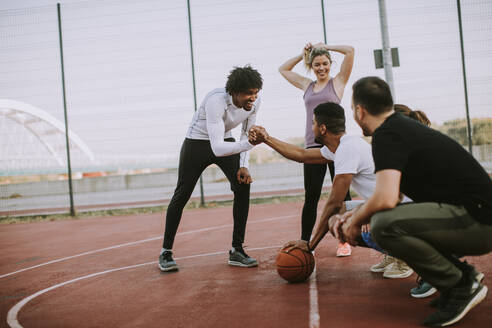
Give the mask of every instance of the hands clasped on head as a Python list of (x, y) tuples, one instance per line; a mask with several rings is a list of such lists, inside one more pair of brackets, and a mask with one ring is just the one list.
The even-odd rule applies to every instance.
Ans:
[(253, 145), (257, 145), (261, 143), (266, 142), (269, 136), (267, 132), (264, 127), (253, 125), (255, 126), (252, 126), (248, 133), (248, 138), (249, 142)]

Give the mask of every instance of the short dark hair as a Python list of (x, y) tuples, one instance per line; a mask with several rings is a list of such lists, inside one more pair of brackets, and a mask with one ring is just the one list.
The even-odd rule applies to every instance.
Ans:
[(249, 65), (242, 67), (235, 67), (231, 70), (227, 80), (226, 86), (226, 90), (230, 95), (249, 91), (251, 89), (261, 89), (262, 87), (263, 81), (260, 73)]
[(383, 80), (381, 78), (372, 76), (373, 77), (364, 77), (355, 82), (353, 86), (353, 104), (363, 106), (371, 114), (376, 116), (385, 112), (392, 110), (393, 106), (393, 101), (389, 85)]
[(331, 102), (327, 102), (319, 105), (314, 109), (314, 115), (318, 125), (322, 124), (326, 126), (327, 130), (334, 134), (345, 132), (345, 115), (343, 107), (336, 103)]

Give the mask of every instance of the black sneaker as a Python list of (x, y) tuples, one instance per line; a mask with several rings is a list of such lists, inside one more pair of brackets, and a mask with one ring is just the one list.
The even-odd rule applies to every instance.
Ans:
[(175, 261), (173, 260), (172, 255), (172, 251), (165, 251), (159, 256), (159, 260), (158, 265), (161, 271), (167, 272), (170, 271), (177, 271), (178, 267)]
[(443, 307), (445, 299), (440, 296), (442, 296), (442, 292), (440, 295), (429, 302), (429, 306), (433, 308), (438, 308), (438, 309)]
[(247, 267), (254, 267), (258, 266), (258, 263), (256, 259), (252, 258), (248, 255), (246, 254), (242, 248), (235, 248), (234, 252), (233, 250), (229, 251), (229, 259), (228, 264), (232, 266)]
[(438, 304), (438, 310), (426, 318), (423, 323), (425, 326), (436, 327), (441, 327), (453, 324), (462, 319), (470, 310), (484, 299), (488, 291), (487, 287), (475, 281), (470, 281), (466, 282), (466, 278), (464, 286), (460, 286), (454, 287), (442, 293), (440, 297), (441, 301)]
[(463, 261), (462, 263), (462, 267), (461, 268), (463, 273), (467, 275), (470, 278), (480, 283), (482, 282), (484, 278), (484, 274), (480, 272), (477, 271), (474, 266), (470, 265), (467, 261)]
[[(474, 280), (479, 283), (481, 283), (484, 279), (484, 274), (478, 271), (471, 265), (465, 261), (464, 260), (462, 269), (464, 274), (466, 274), (470, 279)], [(444, 305), (445, 299), (441, 298), (441, 295), (436, 298), (430, 301), (429, 303), (430, 307), (435, 308), (442, 308)]]

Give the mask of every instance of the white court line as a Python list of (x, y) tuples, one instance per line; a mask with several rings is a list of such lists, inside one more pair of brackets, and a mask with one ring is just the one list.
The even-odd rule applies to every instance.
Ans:
[[(43, 263), (33, 266), (22, 269), (6, 274), (0, 275), (0, 279), (22, 272), (26, 271), (51, 264), (60, 262), (79, 257), (93, 254), (105, 251), (138, 244), (150, 241), (158, 240), (163, 238), (162, 235), (157, 237), (126, 243), (104, 248), (86, 252), (58, 259)], [(226, 225), (216, 226), (183, 232), (176, 235), (184, 235), (201, 232), (221, 229), (234, 226), (231, 223)], [(285, 216), (282, 216), (252, 221), (248, 222), (251, 224), (260, 223), (271, 221), (284, 219), (294, 217), (299, 215), (289, 215)]]
[[(309, 282), (309, 289), (310, 299), (309, 297), (310, 305), (310, 309), (309, 328), (319, 328), (320, 322), (319, 308), (318, 301), (318, 293), (316, 275), (316, 264)], [(314, 257), (314, 250), (313, 255)]]
[[(7, 322), (10, 327), (15, 328), (24, 328), (20, 324), (17, 318), (19, 312), (23, 306), (33, 299), (39, 296), (57, 288), (82, 280), (118, 271), (135, 268), (147, 265), (156, 264), (158, 261), (153, 261), (140, 264), (118, 268), (113, 269), (95, 273), (70, 280), (50, 287), (39, 291), (23, 299), (11, 308), (8, 313), (7, 318)], [(218, 252), (194, 255), (178, 258), (175, 260), (181, 260), (200, 257), (211, 256), (216, 255), (225, 254), (229, 251), (222, 251)], [(280, 249), (281, 246), (265, 246), (267, 247), (252, 248), (248, 248), (249, 251), (262, 250), (267, 249), (276, 248)]]

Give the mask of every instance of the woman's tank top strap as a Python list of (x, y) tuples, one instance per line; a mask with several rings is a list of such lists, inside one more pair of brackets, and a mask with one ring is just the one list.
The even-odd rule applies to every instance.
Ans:
[(305, 99), (305, 98), (308, 93), (311, 94), (313, 91), (314, 86), (315, 82), (316, 81), (311, 81), (311, 82), (306, 89), (303, 96), (303, 99)]

